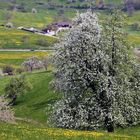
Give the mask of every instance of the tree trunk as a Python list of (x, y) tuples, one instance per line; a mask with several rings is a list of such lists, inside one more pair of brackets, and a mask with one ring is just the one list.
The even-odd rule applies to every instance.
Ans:
[(13, 106), (14, 104), (15, 106), (15, 102), (17, 98), (17, 95), (14, 95), (10, 98), (12, 99), (9, 103), (9, 105)]
[(113, 121), (111, 117), (110, 118), (108, 114), (105, 118), (105, 126), (108, 132), (114, 132), (114, 125)]
[(33, 71), (33, 67), (31, 65), (30, 69), (31, 73)]

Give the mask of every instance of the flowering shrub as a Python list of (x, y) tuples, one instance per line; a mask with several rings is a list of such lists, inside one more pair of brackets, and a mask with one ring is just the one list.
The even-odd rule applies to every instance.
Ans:
[(8, 65), (6, 66), (4, 66), (3, 69), (3, 73), (7, 73), (9, 75), (13, 75), (14, 73), (14, 68), (12, 66)]
[(0, 96), (0, 121), (9, 122), (14, 122), (15, 121), (14, 117), (14, 113), (8, 105), (8, 103), (4, 98)]
[(12, 78), (6, 86), (5, 89), (5, 96), (10, 99), (9, 105), (15, 105), (17, 98), (17, 97), (26, 92), (30, 90), (32, 87), (31, 83), (26, 79), (24, 75), (22, 75), (19, 77)]

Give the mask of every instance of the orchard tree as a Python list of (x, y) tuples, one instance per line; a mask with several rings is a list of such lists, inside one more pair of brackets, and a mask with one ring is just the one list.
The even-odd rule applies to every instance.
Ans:
[(26, 70), (28, 70), (32, 72), (34, 69), (39, 69), (43, 67), (43, 65), (41, 61), (40, 61), (38, 57), (34, 56), (33, 57), (27, 58), (22, 64), (22, 66), (26, 68)]
[(127, 11), (129, 16), (133, 16), (132, 15), (134, 11), (134, 1), (130, 0), (124, 0), (124, 4), (125, 8)]
[(112, 13), (102, 26), (98, 24), (98, 19), (95, 13), (88, 11), (87, 13), (79, 14), (76, 17), (73, 22), (73, 26), (70, 30), (60, 42), (56, 46), (57, 50), (54, 56), (54, 63), (56, 68), (55, 75), (55, 79), (53, 82), (55, 88), (64, 93), (63, 99), (54, 105), (54, 110), (52, 119), (57, 127), (71, 128), (78, 129), (95, 129), (99, 128), (104, 127), (110, 132), (114, 132), (114, 128), (118, 126), (125, 126), (138, 124), (140, 117), (140, 104), (139, 106), (140, 98), (139, 94), (140, 88), (140, 76), (139, 69), (140, 67), (136, 61), (131, 53), (131, 48), (126, 41), (125, 36), (122, 32), (122, 14), (117, 11)]
[(43, 65), (45, 69), (46, 70), (47, 70), (49, 65), (50, 59), (50, 57), (46, 56), (45, 56), (42, 61)]
[(97, 2), (96, 0), (96, 4), (99, 9), (103, 9), (105, 5), (104, 0), (98, 0)]
[(6, 85), (5, 90), (5, 96), (10, 99), (9, 105), (15, 105), (17, 98), (17, 97), (31, 89), (32, 87), (31, 83), (26, 79), (24, 75), (23, 75), (19, 77), (12, 78), (8, 84)]
[(8, 65), (7, 65), (3, 67), (3, 73), (7, 73), (9, 75), (13, 75), (14, 73), (14, 68), (12, 66)]

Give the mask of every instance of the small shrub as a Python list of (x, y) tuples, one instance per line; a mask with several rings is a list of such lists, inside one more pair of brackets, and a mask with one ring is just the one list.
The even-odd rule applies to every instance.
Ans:
[(13, 75), (14, 73), (14, 68), (12, 66), (8, 65), (6, 66), (4, 66), (3, 69), (3, 73), (7, 73), (9, 75)]
[(36, 12), (37, 14), (37, 9), (34, 8), (33, 7), (31, 12), (35, 14)]
[(36, 41), (36, 45), (43, 46), (49, 46), (49, 42), (47, 40), (41, 39), (39, 39)]
[(22, 74), (20, 73), (24, 72), (24, 69), (22, 68), (18, 68), (16, 69), (16, 73)]
[(28, 43), (29, 41), (29, 37), (25, 35), (25, 36), (22, 37), (21, 41), (24, 43)]
[(5, 26), (8, 28), (13, 28), (14, 27), (13, 24), (14, 23), (8, 22)]
[(138, 23), (134, 23), (130, 25), (130, 27), (132, 30), (136, 31), (140, 30), (139, 24)]
[(19, 77), (12, 78), (8, 84), (6, 85), (5, 90), (5, 94), (7, 98), (11, 100), (9, 103), (9, 105), (15, 105), (15, 104), (17, 97), (24, 93), (32, 88), (32, 86), (30, 82), (26, 79), (24, 75), (23, 75)]

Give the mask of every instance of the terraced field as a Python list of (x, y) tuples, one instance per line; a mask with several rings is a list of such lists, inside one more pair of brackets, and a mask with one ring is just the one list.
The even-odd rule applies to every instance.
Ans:
[(0, 51), (0, 66), (7, 65), (11, 65), (15, 67), (16, 67), (20, 66), (23, 61), (27, 58), (34, 56), (36, 56), (40, 58), (44, 58), (42, 57), (50, 55), (51, 52), (50, 51), (46, 52), (36, 51), (37, 52), (31, 51), (27, 52), (25, 50), (25, 52), (23, 51), (19, 52), (21, 51), (17, 52), (9, 51), (9, 52), (7, 51), (3, 52), (5, 51)]

